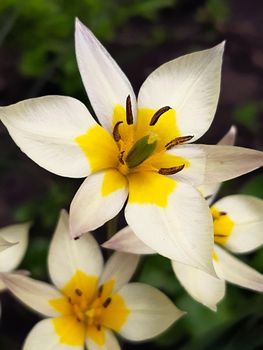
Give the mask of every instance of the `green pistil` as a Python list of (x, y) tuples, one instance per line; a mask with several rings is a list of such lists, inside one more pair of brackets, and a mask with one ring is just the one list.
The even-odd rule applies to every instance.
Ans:
[(147, 159), (153, 153), (156, 148), (157, 144), (157, 140), (155, 138), (155, 141), (152, 135), (147, 135), (138, 140), (133, 146), (129, 152), (127, 156), (125, 161), (129, 168), (133, 168), (137, 166)]

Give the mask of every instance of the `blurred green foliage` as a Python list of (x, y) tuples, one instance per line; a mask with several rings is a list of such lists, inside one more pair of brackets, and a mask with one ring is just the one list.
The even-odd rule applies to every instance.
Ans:
[[(99, 39), (105, 44), (118, 44), (122, 47), (129, 46), (128, 38), (123, 33), (124, 26), (128, 32), (131, 21), (150, 25), (150, 31), (144, 36), (137, 38), (137, 50), (123, 50), (121, 57), (131, 61), (142, 48), (146, 50), (152, 46), (157, 47), (169, 37), (169, 25), (166, 29), (159, 22), (162, 11), (177, 10), (180, 16), (183, 6), (194, 11), (189, 13), (189, 18), (201, 24), (200, 37), (217, 35), (217, 28), (230, 18), (230, 1), (220, 0), (186, 1), (182, 0), (81, 0), (77, 1), (57, 0), (0, 0), (0, 46), (10, 51), (17, 59), (19, 65), (18, 70), (21, 76), (31, 77), (34, 85), (27, 91), (28, 96), (37, 96), (46, 84), (52, 84), (59, 93), (80, 96), (84, 94), (75, 58), (74, 47), (74, 18), (77, 16), (92, 29)], [(162, 336), (148, 345), (143, 345), (143, 349), (157, 349), (161, 347), (165, 349), (200, 350), (251, 350), (263, 348), (262, 331), (262, 298), (259, 294), (243, 290), (233, 286), (228, 286), (226, 296), (218, 308), (218, 312), (214, 313), (191, 299), (176, 280), (169, 260), (158, 255), (144, 257), (136, 277), (139, 281), (153, 285), (163, 290), (182, 309), (187, 311), (187, 315)], [(44, 280), (48, 279), (46, 260), (50, 238), (54, 230), (60, 209), (67, 208), (77, 187), (75, 183), (57, 177), (52, 178), (37, 197), (28, 195), (28, 199), (22, 201), (14, 205), (13, 221), (34, 221), (29, 247), (21, 268), (30, 270), (33, 277)], [(260, 129), (260, 114), (263, 110), (262, 103), (257, 101), (251, 101), (234, 108), (234, 121), (252, 135), (258, 134)], [(254, 195), (263, 198), (262, 175), (257, 175), (244, 182), (238, 190), (241, 193)], [(263, 254), (262, 250), (250, 255), (246, 261), (255, 268), (262, 268)], [(11, 154), (7, 148), (5, 155), (6, 159), (0, 159), (0, 172), (12, 172)], [(227, 195), (236, 191), (237, 187), (235, 180), (223, 185), (219, 195)], [(134, 35), (140, 37), (140, 31)], [(10, 344), (9, 349), (14, 348)], [(18, 165), (16, 169), (21, 170)]]

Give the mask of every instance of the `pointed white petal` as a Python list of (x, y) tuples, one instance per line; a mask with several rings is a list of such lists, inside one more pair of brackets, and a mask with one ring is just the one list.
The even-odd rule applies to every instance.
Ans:
[(90, 127), (97, 125), (84, 105), (79, 101), (71, 97), (59, 96), (46, 96), (27, 100), (5, 107), (0, 107), (0, 118), (8, 130), (15, 143), (19, 146), (24, 153), (39, 165), (51, 172), (58, 175), (76, 178), (86, 176), (90, 173), (88, 162), (84, 153), (76, 142), (75, 138), (87, 132)]
[(94, 230), (102, 225), (118, 214), (124, 204), (127, 197), (127, 189), (126, 180), (117, 170), (107, 170), (89, 176), (83, 183), (76, 194), (70, 206), (70, 227), (71, 237), (77, 237), (86, 232)]
[(4, 228), (0, 229), (0, 238), (9, 242), (14, 245), (5, 250), (0, 252), (0, 272), (6, 272), (14, 270), (18, 266), (22, 260), (26, 251), (28, 243), (28, 234), (30, 226), (30, 223), (26, 223), (22, 224), (19, 224), (8, 226)]
[(29, 307), (45, 316), (54, 317), (60, 315), (50, 304), (49, 301), (52, 299), (62, 298), (62, 294), (59, 292), (52, 286), (46, 283), (34, 280), (26, 276), (20, 274), (2, 273), (2, 279), (7, 289), (11, 291), (16, 297)]
[(220, 211), (226, 212), (234, 223), (233, 229), (224, 246), (228, 249), (236, 253), (242, 253), (251, 251), (259, 247), (263, 244), (263, 200), (249, 195), (233, 195), (222, 198), (213, 205)]
[(118, 341), (113, 333), (107, 329), (104, 329), (105, 337), (105, 343), (102, 345), (100, 345), (94, 342), (91, 338), (87, 337), (86, 342), (86, 346), (88, 350), (121, 350), (120, 346), (118, 342)]
[(175, 306), (164, 294), (154, 287), (140, 283), (132, 283), (124, 286), (119, 292), (119, 293), (124, 299), (126, 305), (130, 312), (127, 319), (119, 333), (127, 339), (135, 341), (147, 340), (160, 334), (172, 325), (175, 321), (185, 314)]
[(84, 85), (93, 108), (99, 120), (104, 127), (110, 131), (112, 131), (112, 118), (114, 109), (118, 104), (125, 108), (127, 95), (130, 95), (133, 106), (133, 112), (136, 112), (136, 101), (134, 93), (129, 81), (125, 75), (117, 64), (106, 50), (87, 27), (82, 24), (77, 18), (76, 21), (75, 39), (76, 47), (76, 53), (78, 65), (82, 79)]
[[(217, 183), (213, 183), (205, 185), (199, 187), (199, 189), (202, 194), (207, 200), (210, 205), (213, 201), (214, 201), (215, 197), (218, 192), (221, 185), (221, 182)], [(218, 143), (218, 145), (234, 145), (236, 140), (237, 129), (235, 126), (231, 126), (229, 130)]]
[(233, 124), (228, 131), (221, 139), (218, 143), (220, 145), (234, 145), (236, 140), (237, 133), (237, 129)]
[(215, 246), (215, 251), (217, 255), (218, 259), (214, 261), (214, 266), (218, 277), (227, 281), (245, 288), (251, 289), (257, 291), (263, 292), (263, 275), (257, 271), (233, 256), (218, 246)]
[(172, 261), (172, 266), (176, 276), (182, 285), (191, 296), (197, 301), (201, 303), (211, 309), (211, 310), (216, 311), (217, 307), (217, 303), (224, 297), (225, 291), (225, 282), (222, 280), (214, 277), (200, 270), (187, 265)]
[(199, 145), (206, 153), (207, 160), (206, 163), (206, 169), (204, 183), (211, 183), (225, 181), (242, 175), (252, 171), (262, 166), (263, 164), (263, 152), (251, 149), (240, 147), (233, 146), (207, 145)]
[(138, 101), (139, 109), (143, 107), (157, 109), (167, 105), (176, 110), (176, 115), (177, 125), (182, 135), (193, 135), (195, 140), (201, 137), (208, 129), (213, 120), (217, 105), (220, 89), (222, 57), (224, 46), (224, 42), (212, 48), (183, 56), (164, 64), (155, 70), (146, 80), (142, 86), (139, 93)]
[[(189, 161), (190, 166), (185, 168), (177, 174), (172, 177), (176, 179), (180, 178), (183, 181), (191, 182), (196, 186), (198, 185), (211, 184), (228, 180), (242, 175), (252, 171), (262, 166), (263, 164), (263, 152), (247, 148), (232, 146), (208, 145), (195, 145), (187, 144), (189, 145), (178, 146), (169, 152), (175, 155), (183, 156)], [(192, 177), (192, 182), (191, 181), (190, 170), (192, 176), (192, 171), (194, 168), (199, 173)], [(184, 179), (184, 174), (187, 174), (187, 178)]]
[(46, 319), (37, 323), (28, 335), (23, 346), (23, 350), (80, 350), (84, 350), (84, 346), (73, 346), (65, 344), (61, 341), (59, 337), (56, 333), (51, 319)]
[(67, 212), (63, 210), (61, 212), (59, 221), (55, 233), (51, 242), (48, 259), (49, 272), (53, 282), (61, 290), (65, 285), (73, 276), (78, 270), (88, 275), (96, 276), (100, 276), (103, 268), (103, 258), (99, 246), (91, 234), (84, 235), (77, 240), (71, 239), (69, 232), (69, 221)]
[(156, 253), (154, 250), (149, 247), (143, 242), (138, 238), (129, 226), (126, 226), (126, 227), (122, 229), (118, 232), (111, 238), (107, 241), (102, 244), (102, 247), (126, 253), (139, 254), (152, 254)]
[(182, 183), (176, 183), (175, 190), (169, 195), (167, 207), (163, 207), (153, 204), (138, 204), (128, 203), (125, 212), (125, 216), (128, 223), (136, 235), (148, 246), (160, 254), (169, 258), (169, 259), (181, 262), (203, 270), (209, 273), (214, 274), (212, 263), (213, 235), (212, 221), (210, 211), (206, 202), (199, 192), (189, 185)]
[(104, 269), (100, 282), (101, 285), (106, 282), (113, 279), (115, 282), (113, 290), (115, 292), (130, 280), (134, 273), (138, 265), (139, 261), (139, 255), (125, 253), (119, 252), (114, 252), (107, 262)]

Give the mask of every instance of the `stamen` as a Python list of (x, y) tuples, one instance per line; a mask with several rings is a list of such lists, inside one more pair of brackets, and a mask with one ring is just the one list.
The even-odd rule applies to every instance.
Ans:
[(101, 285), (98, 290), (98, 297), (100, 298), (103, 292), (103, 285)]
[(158, 172), (159, 174), (166, 175), (172, 175), (177, 173), (181, 171), (185, 166), (185, 164), (179, 166), (168, 168), (160, 168)]
[(228, 234), (220, 234), (216, 233), (218, 234), (214, 234), (215, 237), (228, 237)]
[(129, 94), (126, 100), (126, 120), (128, 125), (132, 125), (133, 123), (133, 118), (132, 107), (130, 95)]
[(123, 123), (123, 121), (118, 121), (115, 125), (113, 131), (113, 136), (115, 141), (118, 142), (121, 138), (121, 136), (119, 132), (119, 125)]
[(82, 292), (80, 289), (76, 288), (75, 291), (75, 292), (78, 296), (82, 296), (83, 293)]
[(227, 213), (223, 211), (221, 211), (218, 213), (222, 216), (227, 215)]
[(156, 111), (151, 119), (150, 123), (150, 127), (151, 126), (155, 125), (161, 116), (162, 115), (166, 112), (172, 108), (168, 106), (164, 106), (166, 107), (163, 107)]
[(76, 240), (80, 239), (80, 236), (78, 236), (73, 239)]
[(192, 139), (195, 136), (188, 135), (190, 136), (186, 136), (178, 137), (172, 140), (165, 145), (165, 148), (168, 150), (175, 146), (179, 144), (184, 143)]
[(103, 306), (105, 308), (107, 308), (111, 302), (113, 300), (109, 297), (104, 301)]
[(124, 156), (125, 151), (122, 151), (121, 153), (120, 151), (119, 158), (120, 163), (124, 165), (125, 164), (123, 158), (123, 154)]
[(100, 331), (101, 331), (101, 325), (97, 325), (97, 330)]

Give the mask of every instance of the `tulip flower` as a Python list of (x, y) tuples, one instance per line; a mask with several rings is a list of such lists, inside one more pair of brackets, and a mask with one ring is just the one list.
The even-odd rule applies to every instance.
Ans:
[(118, 214), (128, 199), (125, 211), (126, 220), (140, 240), (160, 254), (179, 262), (193, 266), (214, 275), (211, 257), (213, 246), (212, 222), (208, 206), (196, 187), (223, 181), (236, 177), (257, 168), (263, 164), (263, 153), (255, 150), (238, 147), (216, 145), (188, 144), (199, 139), (208, 129), (213, 120), (217, 105), (220, 90), (221, 68), (224, 42), (212, 48), (183, 56), (162, 65), (149, 75), (140, 89), (137, 101), (130, 82), (113, 59), (88, 28), (77, 19), (75, 36), (77, 60), (81, 76), (89, 98), (100, 124), (97, 123), (83, 104), (75, 99), (63, 96), (48, 96), (26, 100), (10, 106), (0, 108), (0, 118), (7, 128), (11, 136), (21, 150), (42, 167), (58, 175), (69, 177), (87, 177), (73, 199), (70, 210), (70, 229), (72, 237), (77, 237), (86, 232), (96, 229)]
[(147, 340), (158, 335), (184, 314), (161, 292), (155, 288), (141, 283), (128, 283), (136, 268), (140, 258), (135, 254), (114, 253), (103, 268), (103, 258), (99, 246), (91, 234), (83, 236), (77, 240), (70, 239), (68, 217), (67, 213), (63, 211), (51, 243), (48, 259), (49, 272), (55, 287), (43, 282), (37, 281), (28, 277), (19, 275), (5, 275), (4, 281), (8, 289), (25, 304), (47, 318), (37, 323), (26, 338), (23, 350), (49, 350), (53, 349), (62, 350), (80, 350), (86, 348), (90, 350), (119, 350), (120, 346), (114, 334), (116, 332), (126, 339), (137, 341)]

